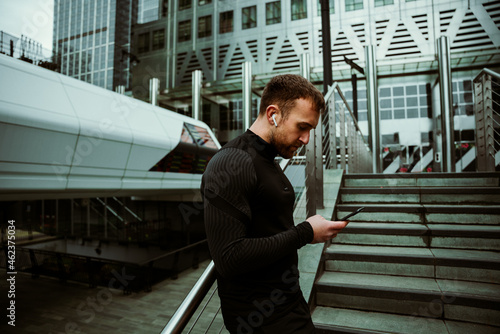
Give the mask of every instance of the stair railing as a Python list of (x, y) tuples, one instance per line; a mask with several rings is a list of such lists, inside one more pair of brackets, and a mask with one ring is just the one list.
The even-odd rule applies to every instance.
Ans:
[(372, 173), (372, 153), (367, 143), (348, 103), (337, 82), (335, 82), (325, 96), (328, 110), (328, 119), (327, 128), (324, 135), (324, 153), (327, 158), (327, 168), (334, 169), (338, 166), (348, 173)]
[(476, 122), (477, 171), (495, 171), (497, 166), (500, 165), (500, 154), (499, 150), (500, 146), (500, 75), (488, 69), (483, 69), (476, 77), (473, 81), (474, 83), (474, 91), (475, 99), (474, 110)]

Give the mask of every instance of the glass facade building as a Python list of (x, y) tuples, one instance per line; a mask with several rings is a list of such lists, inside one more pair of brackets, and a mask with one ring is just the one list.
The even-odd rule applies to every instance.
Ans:
[(60, 67), (61, 73), (92, 84), (111, 90), (120, 85), (129, 86), (130, 78), (130, 66), (132, 62), (130, 50), (130, 42), (132, 25), (137, 22), (137, 0), (92, 0), (88, 1), (66, 0), (54, 0), (54, 14), (53, 47), (56, 60)]

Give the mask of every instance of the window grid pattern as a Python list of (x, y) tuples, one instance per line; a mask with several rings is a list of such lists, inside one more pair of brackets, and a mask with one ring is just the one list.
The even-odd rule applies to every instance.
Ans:
[(281, 1), (276, 1), (272, 2), (266, 3), (266, 25), (269, 25), (281, 23)]
[(458, 81), (452, 81), (453, 101), (453, 105), (454, 115), (473, 115), (474, 106), (473, 101), (473, 86), (471, 80), (462, 80)]
[(257, 13), (256, 6), (252, 6), (248, 7), (242, 8), (242, 29), (248, 29), (253, 28), (257, 26)]
[(394, 4), (394, 0), (375, 0), (375, 7), (390, 5), (393, 5)]
[(152, 36), (152, 49), (153, 51), (163, 49), (165, 45), (165, 29), (161, 29), (153, 31)]
[(212, 35), (212, 17), (213, 16), (209, 15), (208, 16), (204, 16), (199, 18), (198, 23), (198, 38), (209, 37)]
[(179, 22), (178, 35), (178, 40), (179, 42), (183, 42), (191, 40), (191, 20), (187, 20)]
[(219, 33), (225, 33), (232, 32), (233, 30), (233, 11), (228, 11), (220, 13), (220, 17), (219, 24), (220, 25), (219, 29)]
[[(334, 14), (335, 12), (335, 8), (334, 3), (336, 3), (332, 0), (330, 0), (329, 3), (329, 12), (330, 14)], [(317, 15), (320, 16), (321, 16), (321, 0), (317, 0)]]
[(414, 118), (427, 117), (428, 113), (428, 100), (426, 84), (420, 84), (418, 85), (413, 84), (404, 86), (381, 87), (379, 90), (379, 104), (380, 118), (381, 120)]
[(363, 0), (345, 0), (345, 11), (350, 11), (359, 10), (363, 9)]
[(307, 2), (304, 0), (292, 0), (291, 3), (291, 17), (292, 21), (297, 20), (303, 19), (307, 18)]

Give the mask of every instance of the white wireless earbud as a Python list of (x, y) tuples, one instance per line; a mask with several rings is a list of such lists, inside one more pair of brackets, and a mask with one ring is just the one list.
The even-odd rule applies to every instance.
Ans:
[(273, 121), (275, 125), (275, 127), (278, 127), (277, 123), (275, 118), (276, 114), (273, 114), (272, 117)]

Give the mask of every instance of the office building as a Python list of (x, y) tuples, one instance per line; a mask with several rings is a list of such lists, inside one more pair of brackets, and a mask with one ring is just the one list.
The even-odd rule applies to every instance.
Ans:
[(137, 0), (95, 0), (87, 1), (65, 0), (54, 0), (54, 18), (53, 49), (61, 69), (61, 73), (104, 88), (112, 90), (117, 86), (128, 86), (130, 81), (130, 67), (133, 66), (134, 60), (130, 52), (130, 42), (132, 25), (137, 21)]
[[(333, 81), (338, 82), (348, 100), (353, 102), (353, 82), (356, 81), (357, 118), (364, 135), (368, 136), (368, 117), (366, 75), (357, 71), (352, 63), (366, 69), (366, 49), (373, 46), (376, 67), (381, 145), (409, 164), (415, 154), (422, 158), (431, 149), (436, 127), (435, 118), (439, 115), (438, 62), (438, 39), (444, 35), (449, 43), (456, 144), (466, 146), (474, 141), (474, 129), (472, 81), (482, 68), (498, 69), (500, 65), (500, 40), (499, 21), (500, 5), (499, 1), (452, 1), (406, 0), (396, 1), (330, 0), (331, 50)], [(271, 76), (280, 73), (300, 73), (302, 54), (309, 56), (310, 80), (322, 88), (323, 80), (323, 48), (320, 1), (291, 0), (275, 1), (245, 0), (241, 1), (179, 0), (161, 2), (167, 14), (159, 20), (136, 26), (134, 30), (134, 51), (141, 60), (141, 64), (135, 69), (134, 96), (147, 100), (149, 79), (155, 77), (160, 79), (160, 105), (190, 115), (192, 71), (201, 70), (203, 78), (203, 106), (202, 119), (217, 130), (219, 141), (226, 142), (243, 131), (241, 83), (243, 62), (251, 62), (254, 117), (258, 103), (259, 91)]]

